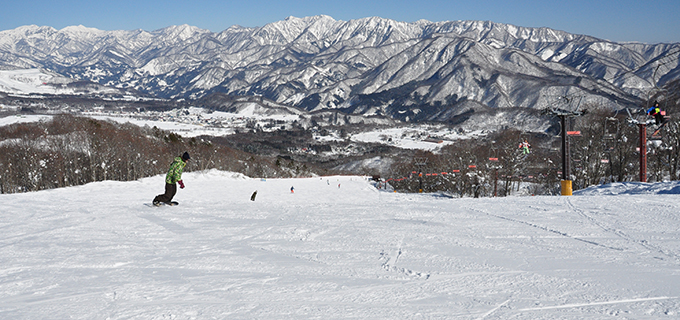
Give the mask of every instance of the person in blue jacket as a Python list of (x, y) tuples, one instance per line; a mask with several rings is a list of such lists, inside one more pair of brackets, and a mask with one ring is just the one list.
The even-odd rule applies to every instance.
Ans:
[(664, 122), (664, 117), (660, 110), (659, 103), (655, 101), (653, 106), (647, 110), (647, 114), (650, 115), (654, 116), (655, 122), (656, 125), (660, 125)]

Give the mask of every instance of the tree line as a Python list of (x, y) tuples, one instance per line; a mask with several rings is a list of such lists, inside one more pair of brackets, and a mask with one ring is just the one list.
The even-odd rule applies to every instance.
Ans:
[[(445, 147), (438, 153), (419, 151), (412, 158), (400, 161), (392, 170), (390, 184), (397, 190), (405, 192), (447, 192), (461, 197), (506, 196), (523, 187), (527, 188), (526, 192), (533, 194), (559, 194), (562, 171), (561, 137), (557, 134), (521, 132), (515, 129), (505, 129), (481, 139), (461, 140)], [(652, 119), (646, 116), (644, 107), (629, 113), (624, 110), (613, 110), (595, 105), (586, 105), (588, 113), (583, 116), (569, 118), (567, 130), (580, 132), (579, 136), (569, 136), (572, 187), (576, 190), (590, 186), (614, 182), (639, 181), (640, 163), (639, 141), (640, 128), (630, 121)], [(647, 182), (671, 180), (680, 180), (680, 110), (677, 93), (660, 102), (669, 120), (658, 136), (652, 136), (655, 125), (647, 126)], [(518, 147), (525, 137), (532, 146), (530, 155), (523, 155)], [(437, 174), (419, 176), (420, 172)]]
[(165, 173), (170, 162), (186, 150), (191, 154), (192, 160), (184, 171), (216, 169), (243, 173), (248, 176), (267, 177), (289, 177), (311, 175), (311, 169), (288, 160), (270, 159), (242, 152), (202, 138), (184, 138), (179, 135), (161, 130), (155, 127), (140, 127), (129, 123), (123, 124), (63, 114), (54, 116), (51, 120), (32, 123), (21, 123), (0, 127), (0, 193), (26, 192), (79, 185), (91, 182), (107, 180), (129, 181)]

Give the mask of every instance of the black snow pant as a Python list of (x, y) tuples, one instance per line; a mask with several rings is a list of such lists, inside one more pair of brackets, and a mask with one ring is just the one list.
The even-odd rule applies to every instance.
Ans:
[(655, 119), (656, 125), (658, 125), (662, 124), (664, 120), (664, 116), (660, 113), (658, 113), (654, 115)]
[(173, 198), (175, 195), (177, 191), (177, 185), (174, 183), (171, 184), (167, 183), (165, 185), (165, 193), (160, 195), (156, 196), (153, 201), (156, 202), (170, 202)]

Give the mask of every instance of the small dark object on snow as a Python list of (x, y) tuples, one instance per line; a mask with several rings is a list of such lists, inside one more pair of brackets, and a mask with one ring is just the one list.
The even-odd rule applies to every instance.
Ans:
[(162, 205), (175, 206), (179, 204), (177, 201), (164, 202), (156, 201), (155, 201), (154, 200), (153, 205), (157, 207)]
[(252, 201), (256, 201), (255, 200), (257, 194), (257, 191), (255, 191), (251, 196), (250, 200)]

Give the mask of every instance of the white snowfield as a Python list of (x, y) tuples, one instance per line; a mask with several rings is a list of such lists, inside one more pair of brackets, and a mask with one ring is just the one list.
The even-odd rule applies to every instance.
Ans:
[[(152, 198), (163, 191), (163, 175), (132, 182), (100, 182), (83, 186), (22, 194), (0, 195), (0, 319), (671, 319), (680, 319), (680, 183), (622, 184), (590, 189), (570, 197), (557, 196), (454, 199), (431, 194), (406, 194), (378, 191), (363, 177), (337, 176), (300, 179), (253, 179), (225, 172), (184, 173), (185, 189), (178, 190), (179, 206), (149, 207)], [(258, 190), (256, 201), (249, 201), (253, 191)]]
[(0, 70), (0, 92), (4, 92), (24, 94), (36, 93), (45, 94), (74, 94), (74, 90), (63, 87), (61, 86), (74, 81), (74, 80), (36, 68), (37, 69), (5, 70)]

